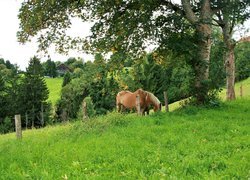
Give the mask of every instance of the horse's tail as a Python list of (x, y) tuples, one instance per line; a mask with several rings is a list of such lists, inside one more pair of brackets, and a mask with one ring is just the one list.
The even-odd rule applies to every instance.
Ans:
[(119, 91), (116, 97), (116, 108), (119, 113), (120, 111), (120, 93)]
[(117, 93), (116, 100), (116, 107), (118, 112), (120, 112), (122, 107), (122, 96), (127, 93), (129, 93), (129, 91), (121, 91)]

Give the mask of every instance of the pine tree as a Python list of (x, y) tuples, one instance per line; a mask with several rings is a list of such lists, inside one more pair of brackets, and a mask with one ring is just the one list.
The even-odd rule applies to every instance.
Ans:
[(46, 105), (46, 101), (48, 97), (49, 92), (44, 79), (42, 66), (39, 59), (37, 57), (33, 57), (30, 61), (28, 67), (26, 71), (24, 80), (23, 81), (23, 86), (22, 86), (24, 94), (23, 95), (23, 99), (25, 107), (25, 110), (28, 115), (29, 118), (28, 123), (28, 127), (33, 126), (31, 127), (38, 126), (39, 127), (44, 125), (44, 121), (41, 115), (44, 107), (48, 107)]

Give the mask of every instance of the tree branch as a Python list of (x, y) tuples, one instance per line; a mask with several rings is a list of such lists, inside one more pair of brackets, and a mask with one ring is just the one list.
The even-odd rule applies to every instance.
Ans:
[(216, 26), (220, 26), (220, 27), (224, 25), (217, 19), (213, 18), (212, 20), (216, 22), (218, 24), (213, 24), (212, 22), (212, 25)]
[(215, 14), (218, 19), (213, 18), (213, 19), (222, 29), (225, 25), (225, 24), (221, 16), (221, 15), (220, 11), (216, 12)]
[(190, 2), (190, 0), (181, 0), (184, 10), (185, 11), (187, 20), (191, 23), (194, 24), (198, 21), (198, 19), (191, 7)]
[(212, 11), (210, 7), (210, 0), (204, 0), (202, 1), (201, 12), (201, 19), (210, 19)]

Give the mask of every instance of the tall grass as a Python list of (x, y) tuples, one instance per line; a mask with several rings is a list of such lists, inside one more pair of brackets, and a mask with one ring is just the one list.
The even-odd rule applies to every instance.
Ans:
[(113, 113), (84, 122), (79, 121), (53, 127), (49, 127), (34, 131), (30, 130), (24, 132), (22, 141), (16, 140), (14, 134), (4, 135), (0, 136), (0, 179), (114, 179), (246, 179), (250, 178), (250, 143), (249, 139), (250, 131), (250, 110), (249, 106), (250, 98), (244, 98), (233, 102), (227, 102), (220, 107), (215, 109), (206, 109), (193, 107), (189, 107), (173, 112), (167, 113), (158, 113), (143, 117), (139, 117), (134, 114), (122, 115), (124, 114)]

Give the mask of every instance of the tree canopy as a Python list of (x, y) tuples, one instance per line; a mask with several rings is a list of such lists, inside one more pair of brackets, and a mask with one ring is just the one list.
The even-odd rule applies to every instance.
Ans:
[[(20, 29), (18, 33), (18, 38), (20, 42), (26, 42), (32, 37), (37, 36), (40, 43), (39, 50), (45, 50), (55, 42), (56, 48), (59, 52), (66, 52), (72, 48), (78, 48), (83, 51), (102, 52), (106, 53), (111, 52), (118, 52), (129, 53), (134, 56), (142, 54), (149, 44), (154, 44), (158, 45), (158, 50), (165, 51), (163, 50), (174, 45), (176, 39), (186, 37), (188, 34), (193, 37), (192, 41), (188, 44), (179, 45), (180, 48), (186, 45), (191, 48), (192, 64), (195, 76), (193, 84), (195, 90), (194, 95), (198, 101), (203, 102), (208, 92), (210, 54), (213, 18), (215, 14), (226, 9), (228, 5), (230, 6), (236, 3), (240, 4), (240, 9), (235, 9), (239, 14), (249, 11), (249, 4), (247, 0), (239, 1), (231, 1), (225, 0), (221, 1), (213, 0), (204, 0), (200, 1), (192, 0), (182, 0), (180, 4), (167, 0), (161, 0), (153, 1), (149, 0), (137, 1), (130, 0), (126, 1), (120, 0), (105, 0), (95, 1), (87, 0), (59, 1), (37, 0), (35, 1), (27, 1), (23, 2), (19, 15), (20, 23)], [(80, 37), (68, 37), (66, 29), (71, 27), (71, 20), (75, 17), (79, 18), (85, 21), (92, 21), (94, 24), (91, 29), (92, 35), (86, 38)], [(235, 11), (228, 11), (227, 16), (233, 19), (237, 18), (237, 13), (231, 14)], [(248, 12), (243, 15), (248, 17)], [(179, 49), (174, 50), (179, 51)]]

